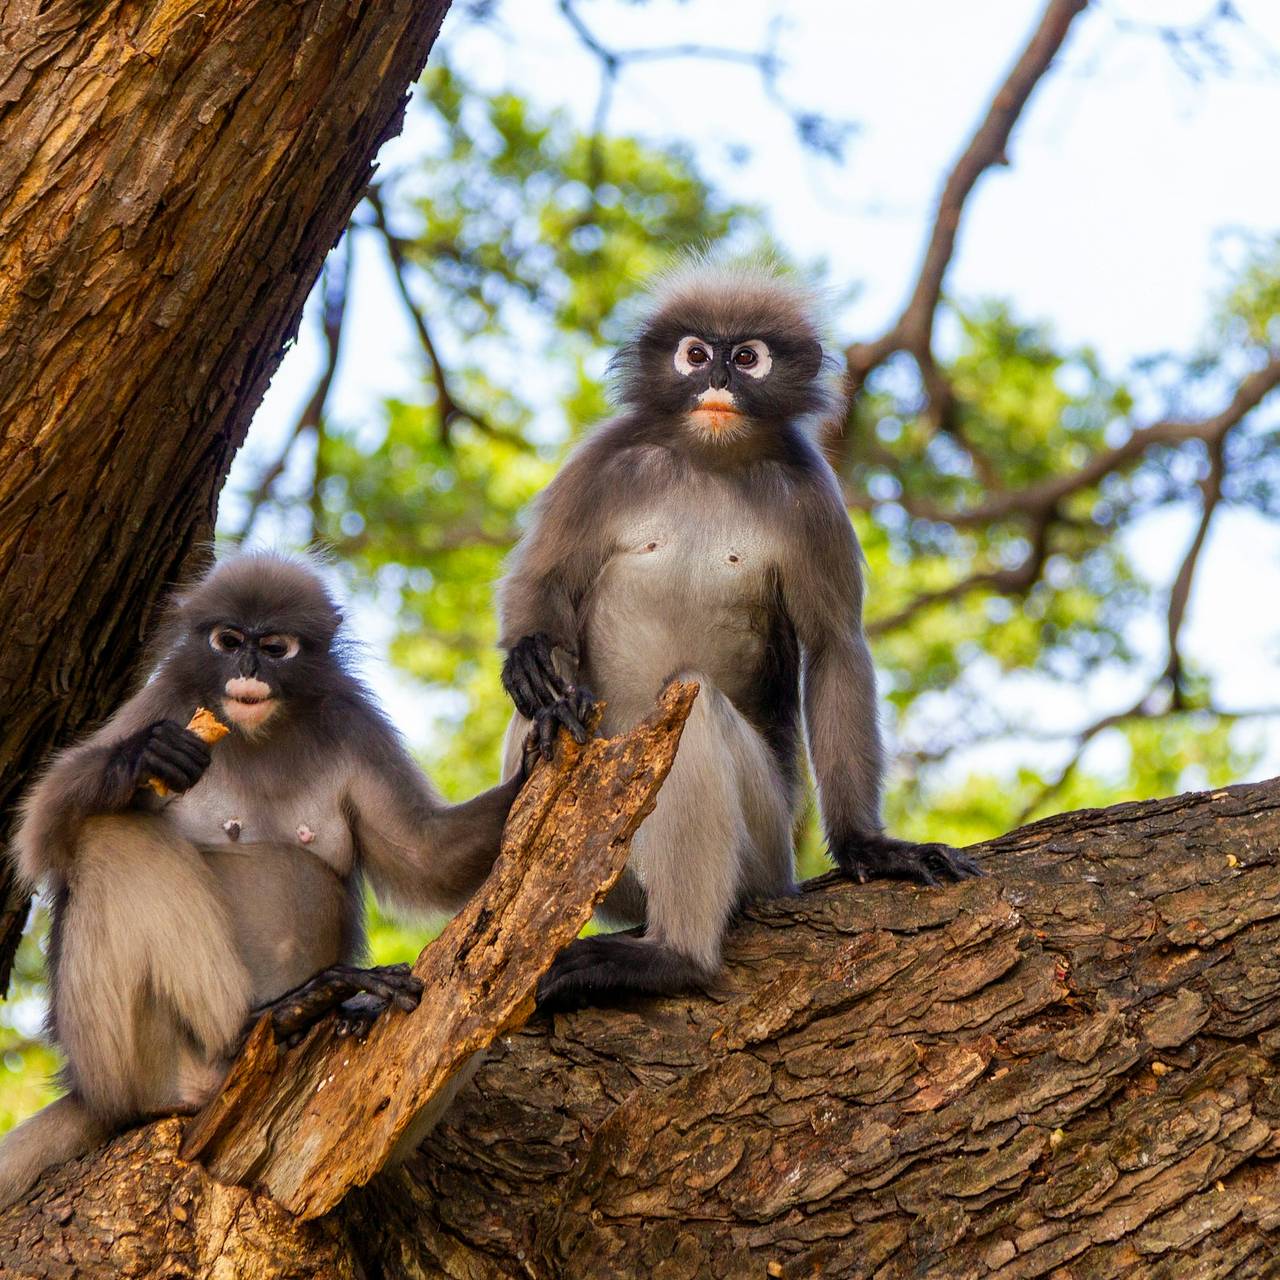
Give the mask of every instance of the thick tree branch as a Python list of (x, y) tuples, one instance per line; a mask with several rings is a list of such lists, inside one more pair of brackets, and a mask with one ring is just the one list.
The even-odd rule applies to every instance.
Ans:
[(217, 1258), (228, 1275), (413, 1277), (735, 1280), (756, 1276), (891, 1280), (1194, 1275), (1200, 1280), (1247, 1280), (1272, 1275), (1280, 1231), (1280, 974), (1280, 782), (1057, 816), (977, 848), (990, 877), (937, 891), (887, 883), (859, 886), (825, 876), (797, 896), (753, 907), (728, 935), (725, 971), (714, 992), (539, 1019), (501, 1039), (416, 1157), (317, 1222), (299, 1223), (262, 1196), (219, 1185), (177, 1155), (177, 1121), (130, 1133), (96, 1158), (65, 1168), (0, 1221), (0, 1251), (16, 1276), (86, 1278), (170, 1275)]

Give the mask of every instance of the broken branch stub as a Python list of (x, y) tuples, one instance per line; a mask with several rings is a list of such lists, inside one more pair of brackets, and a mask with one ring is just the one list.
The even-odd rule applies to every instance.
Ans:
[(351, 1187), (366, 1184), (449, 1098), (459, 1072), (500, 1034), (519, 1025), (532, 1013), (534, 985), (558, 952), (575, 937), (625, 866), (631, 838), (652, 808), (672, 762), (699, 686), (675, 681), (666, 688), (654, 713), (627, 735), (578, 745), (562, 732), (555, 761), (537, 765), (509, 815), (499, 857), (484, 888), (420, 955), (413, 971), (424, 983), (424, 998), (415, 1012), (381, 1018), (363, 1046), (333, 1037), (332, 1018), (317, 1026), (298, 1049), (286, 1054), (275, 1047), (265, 1019), (254, 1031), (220, 1092), (196, 1118), (183, 1144), (182, 1156), (201, 1159), (219, 1180), (262, 1188), (289, 1210), (307, 1220), (331, 1211)]

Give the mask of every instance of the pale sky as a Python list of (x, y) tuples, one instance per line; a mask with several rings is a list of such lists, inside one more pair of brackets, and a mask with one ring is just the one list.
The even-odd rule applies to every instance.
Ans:
[[(1193, 22), (1212, 8), (1212, 0), (1125, 1), (1089, 8), (1021, 121), (1010, 148), (1011, 167), (987, 176), (969, 203), (947, 290), (958, 297), (1007, 297), (1023, 318), (1048, 321), (1065, 341), (1092, 344), (1116, 373), (1135, 357), (1163, 350), (1188, 353), (1203, 333), (1232, 231), (1280, 231), (1280, 172), (1273, 158), (1274, 122), (1280, 109), (1280, 71), (1267, 69), (1267, 53), (1280, 59), (1280, 7), (1265, 0), (1237, 0), (1253, 35), (1234, 44), (1238, 75), (1189, 80), (1158, 41), (1122, 32), (1123, 22)], [(680, 61), (636, 66), (620, 83), (610, 127), (660, 141), (680, 137), (694, 148), (705, 172), (732, 196), (764, 207), (777, 238), (802, 257), (826, 259), (834, 285), (861, 285), (859, 297), (841, 316), (841, 337), (875, 336), (905, 300), (939, 184), (1043, 7), (1027, 0), (901, 0), (897, 3), (655, 0), (641, 6), (598, 0), (579, 7), (599, 37), (618, 47), (693, 42), (756, 50), (779, 6), (790, 15), (777, 45), (787, 67), (779, 86), (788, 100), (861, 125), (839, 166), (800, 151), (787, 116), (763, 101), (755, 72), (738, 66)], [(1184, 648), (1214, 671), (1219, 701), (1229, 705), (1280, 704), (1280, 528), (1244, 513), (1222, 511), (1204, 558), (1190, 609)], [(545, 106), (564, 106), (585, 126), (594, 105), (597, 71), (548, 0), (507, 0), (492, 27), (477, 29), (447, 17), (440, 44), (459, 69), (488, 87), (510, 86)], [(416, 393), (422, 361), (384, 270), (366, 241), (357, 249), (355, 289), (331, 412), (342, 423), (377, 425), (382, 397)], [(319, 364), (316, 314), (311, 310), (262, 407), (232, 480), (244, 483), (245, 458), (266, 455), (308, 395)], [(1039, 724), (1067, 728), (1133, 701), (1146, 678), (1103, 674), (1082, 693), (1049, 691), (1039, 682), (1009, 682), (998, 695), (1008, 706), (1033, 710)], [(412, 741), (421, 742), (424, 702), (378, 656), (388, 621), (362, 610), (355, 625), (374, 650), (368, 673)], [(1145, 523), (1130, 543), (1143, 569), (1167, 582), (1190, 536), (1192, 513), (1173, 511)], [(383, 149), (384, 169), (399, 170), (420, 154), (425, 131), (411, 110), (406, 134)], [(1257, 776), (1280, 773), (1280, 721), (1242, 731), (1266, 736), (1267, 751)], [(1160, 658), (1160, 621), (1155, 618), (1141, 648)], [(1100, 739), (1089, 759), (1103, 765), (1115, 747)], [(1011, 761), (1007, 747), (963, 767)], [(733, 147), (746, 144), (752, 156), (744, 165), (729, 159)], [(1275, 396), (1258, 421), (1280, 422)], [(557, 412), (550, 383), (545, 411), (552, 422)]]

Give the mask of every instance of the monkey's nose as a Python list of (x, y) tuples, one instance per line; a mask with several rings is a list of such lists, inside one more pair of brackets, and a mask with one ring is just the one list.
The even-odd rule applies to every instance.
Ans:
[(729, 385), (729, 374), (727, 369), (718, 365), (711, 370), (710, 377), (710, 386), (714, 389), (720, 390), (727, 389)]

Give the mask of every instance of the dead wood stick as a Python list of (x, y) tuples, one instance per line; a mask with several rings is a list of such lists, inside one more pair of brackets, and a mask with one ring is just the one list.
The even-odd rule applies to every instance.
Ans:
[(335, 1038), (328, 1018), (293, 1052), (278, 1050), (265, 1020), (255, 1029), (222, 1089), (191, 1124), (181, 1151), (185, 1159), (200, 1158), (220, 1181), (260, 1187), (288, 1210), (307, 1220), (331, 1211), (351, 1187), (365, 1184), (381, 1169), (430, 1105), (444, 1097), (456, 1073), (500, 1034), (522, 1023), (532, 1013), (534, 986), (558, 951), (575, 937), (624, 867), (632, 835), (656, 802), (699, 686), (675, 681), (665, 690), (654, 713), (631, 733), (614, 739), (594, 739), (582, 748), (562, 734), (555, 762), (537, 766), (509, 816), (499, 858), (485, 887), (421, 954), (413, 970), (424, 982), (423, 1001), (413, 1013), (383, 1017), (363, 1046)]

